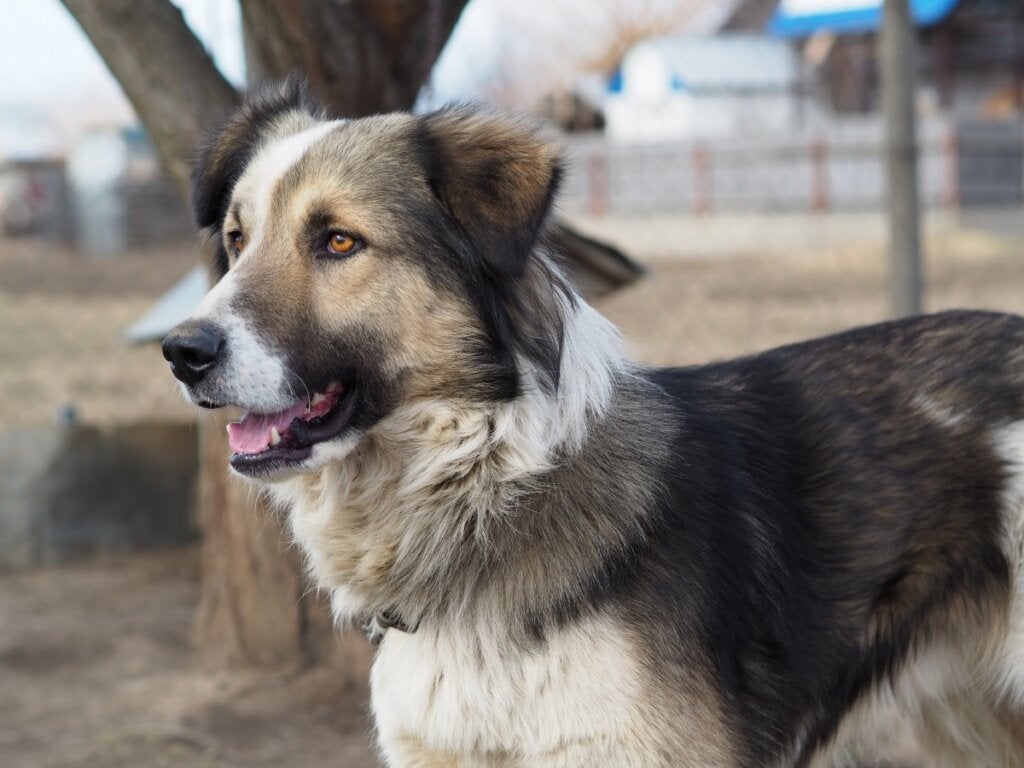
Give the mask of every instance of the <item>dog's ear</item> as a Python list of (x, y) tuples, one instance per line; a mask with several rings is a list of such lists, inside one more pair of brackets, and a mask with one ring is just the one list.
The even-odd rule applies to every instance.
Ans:
[(521, 271), (533, 246), (544, 225), (561, 180), (561, 146), (553, 130), (526, 118), (502, 115), (457, 105), (420, 117), (418, 136), (427, 181), (434, 194), (488, 266), (499, 274), (516, 275)]
[[(220, 242), (220, 228), (224, 219), (233, 189), (262, 142), (271, 134), (282, 135), (301, 128), (310, 118), (322, 116), (322, 111), (312, 98), (304, 79), (293, 76), (283, 81), (262, 87), (249, 93), (241, 106), (209, 134), (200, 147), (192, 175), (192, 205), (196, 223), (217, 239), (214, 269), (217, 279), (227, 272), (227, 256)], [(289, 126), (289, 117), (294, 127)]]

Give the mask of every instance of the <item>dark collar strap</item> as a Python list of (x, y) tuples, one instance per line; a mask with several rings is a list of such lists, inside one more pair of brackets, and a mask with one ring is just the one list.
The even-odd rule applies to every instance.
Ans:
[(367, 637), (373, 645), (379, 644), (383, 638), (385, 632), (391, 628), (406, 633), (415, 632), (416, 626), (411, 627), (404, 622), (396, 610), (389, 608), (381, 611), (374, 615), (363, 627)]
[(376, 614), (375, 621), (382, 630), (393, 628), (403, 632), (409, 633), (413, 631), (402, 619), (400, 615), (393, 609), (386, 609)]

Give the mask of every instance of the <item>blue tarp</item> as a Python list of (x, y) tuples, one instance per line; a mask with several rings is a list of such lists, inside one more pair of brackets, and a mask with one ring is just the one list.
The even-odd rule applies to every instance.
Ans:
[[(876, 30), (881, 22), (882, 10), (882, 0), (783, 0), (768, 24), (767, 32), (772, 35), (785, 38), (807, 37), (819, 31), (846, 34), (870, 32)], [(960, 0), (909, 0), (912, 13), (917, 25), (926, 26), (941, 22), (957, 6)]]

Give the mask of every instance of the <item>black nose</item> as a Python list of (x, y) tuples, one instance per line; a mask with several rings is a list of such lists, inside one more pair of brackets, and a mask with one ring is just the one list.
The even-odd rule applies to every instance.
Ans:
[(224, 338), (220, 330), (214, 325), (208, 322), (184, 322), (172, 330), (164, 339), (162, 345), (163, 356), (171, 363), (171, 369), (176, 378), (188, 385), (198, 384), (210, 369), (215, 366), (224, 346)]

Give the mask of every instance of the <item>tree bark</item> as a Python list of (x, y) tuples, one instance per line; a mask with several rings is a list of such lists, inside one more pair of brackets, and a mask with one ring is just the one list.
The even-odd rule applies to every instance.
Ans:
[(350, 0), (341, 3), (330, 0), (250, 0), (241, 5), (250, 82), (283, 77), (296, 70), (308, 76), (315, 93), (334, 114), (352, 117), (411, 108), (468, 0)]
[(250, 664), (269, 666), (301, 663), (305, 662), (303, 584), (293, 553), (288, 552), (277, 517), (260, 502), (254, 489), (227, 476), (226, 457), (230, 454), (224, 439), (225, 418), (215, 414), (200, 430), (199, 522), (202, 533), (201, 572), (202, 585), (194, 638), (206, 661), (215, 666)]

